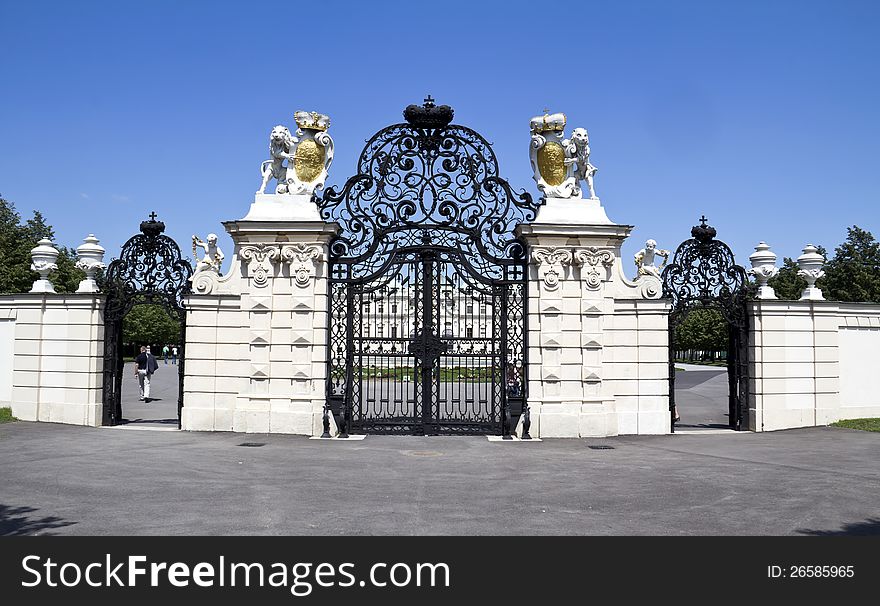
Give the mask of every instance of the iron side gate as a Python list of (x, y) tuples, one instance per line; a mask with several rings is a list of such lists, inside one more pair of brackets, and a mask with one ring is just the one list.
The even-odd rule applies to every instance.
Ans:
[(717, 309), (728, 325), (728, 345), (727, 356), (729, 425), (732, 430), (748, 429), (748, 364), (748, 341), (749, 321), (746, 304), (748, 279), (745, 269), (735, 263), (734, 255), (727, 244), (715, 238), (717, 230), (706, 223), (706, 217), (701, 217), (701, 224), (691, 229), (692, 238), (681, 243), (675, 252), (672, 262), (663, 270), (662, 277), (664, 297), (673, 300), (669, 318), (669, 382), (670, 420), (675, 418), (675, 330), (691, 310), (703, 308)]
[(512, 234), (517, 224), (534, 219), (537, 208), (527, 193), (514, 194), (506, 181), (498, 177), (498, 165), (490, 146), (479, 134), (463, 126), (449, 124), (453, 111), (447, 106), (434, 106), (430, 99), (422, 106), (409, 106), (404, 114), (408, 122), (383, 128), (367, 142), (358, 162), (359, 172), (339, 191), (330, 187), (318, 201), (324, 219), (337, 221), (343, 230), (330, 244), (330, 273), (327, 413), (335, 414), (341, 433), (465, 434), (469, 433), (509, 435), (521, 413), (528, 434), (528, 407), (526, 401), (526, 246)]
[(183, 395), (186, 331), (186, 317), (183, 299), (190, 291), (190, 278), (193, 272), (192, 267), (183, 258), (176, 242), (163, 234), (165, 223), (156, 220), (156, 214), (152, 213), (149, 220), (140, 223), (141, 234), (135, 235), (124, 244), (119, 258), (111, 262), (102, 280), (102, 289), (107, 295), (104, 310), (103, 413), (103, 425), (116, 425), (122, 421), (121, 392), (123, 375), (123, 318), (137, 303), (161, 304), (174, 319), (179, 320), (181, 326), (178, 365), (179, 396), (178, 401), (178, 429), (180, 425)]

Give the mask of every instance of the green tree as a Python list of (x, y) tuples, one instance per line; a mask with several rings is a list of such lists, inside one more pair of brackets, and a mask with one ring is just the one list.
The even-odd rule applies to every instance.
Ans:
[(675, 349), (679, 351), (699, 350), (709, 352), (725, 351), (728, 346), (728, 324), (719, 310), (711, 308), (698, 308), (688, 312), (684, 319), (675, 328)]
[[(178, 344), (180, 340), (180, 323), (169, 315), (165, 308), (161, 305), (153, 304), (140, 304), (133, 307), (123, 320), (123, 342), (129, 346), (151, 345), (160, 347), (166, 344)], [(153, 353), (158, 355), (160, 350), (153, 349)]]
[[(20, 216), (13, 203), (0, 197), (0, 293), (4, 294), (28, 292), (39, 275), (30, 270), (31, 260), (30, 251), (42, 237), (54, 240), (54, 231), (39, 211), (34, 211), (33, 217), (22, 224)], [(49, 275), (58, 293), (69, 293), (75, 291), (79, 283), (84, 277), (84, 273), (75, 267), (75, 251), (63, 246), (57, 246), (60, 254), (56, 262), (58, 269)]]
[(776, 276), (775, 276), (768, 281), (768, 285), (773, 288), (778, 298), (784, 300), (797, 300), (807, 285), (806, 281), (797, 275), (798, 267), (795, 261), (789, 257), (785, 257), (782, 266)]
[(880, 302), (880, 244), (871, 233), (854, 225), (847, 229), (847, 236), (845, 241), (835, 249), (835, 255), (824, 268), (825, 272), (824, 282), (821, 286), (826, 299), (851, 302)]

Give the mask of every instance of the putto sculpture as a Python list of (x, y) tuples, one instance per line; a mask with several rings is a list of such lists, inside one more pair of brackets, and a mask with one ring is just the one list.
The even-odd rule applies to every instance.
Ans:
[[(670, 251), (663, 249), (658, 250), (656, 241), (652, 239), (648, 239), (644, 248), (637, 252), (634, 256), (635, 263), (637, 267), (637, 278), (644, 276), (651, 276), (660, 279), (662, 270), (667, 263)], [(658, 256), (664, 258), (660, 266), (655, 266), (655, 258)]]
[(204, 242), (195, 235), (192, 236), (192, 242), (193, 258), (197, 257), (197, 248), (200, 247), (205, 251), (203, 258), (198, 261), (195, 270), (196, 273), (206, 271), (220, 272), (224, 255), (222, 251), (217, 244), (218, 238), (216, 234), (210, 233)]
[(324, 186), (333, 157), (334, 144), (327, 131), (330, 125), (330, 117), (316, 112), (298, 111), (293, 115), (298, 128), (294, 137), (284, 125), (276, 125), (271, 132), (269, 144), (270, 158), (261, 164), (262, 183), (256, 194), (264, 194), (270, 180), (275, 179), (277, 183), (275, 193), (293, 195), (310, 194)]
[(533, 170), (533, 176), (540, 190), (546, 197), (559, 198), (583, 198), (583, 193), (579, 182), (585, 182), (590, 199), (596, 199), (594, 184), (594, 176), (598, 169), (589, 162), (590, 152), (589, 137), (585, 128), (577, 128), (573, 130), (571, 139), (565, 138), (566, 115), (562, 113), (547, 114), (531, 118), (530, 125), (531, 135), (530, 158)]

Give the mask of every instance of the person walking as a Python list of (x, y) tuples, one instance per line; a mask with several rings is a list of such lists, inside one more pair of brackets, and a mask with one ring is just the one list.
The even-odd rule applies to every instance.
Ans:
[(148, 403), (150, 400), (150, 383), (152, 374), (158, 369), (158, 364), (146, 346), (141, 346), (140, 353), (136, 358), (134, 371), (135, 375), (138, 380), (140, 396), (139, 399)]
[(176, 345), (174, 345), (171, 350), (172, 358), (172, 364), (176, 365), (177, 361), (178, 353), (178, 349)]
[(170, 352), (170, 348), (167, 344), (163, 347), (162, 351), (163, 359), (165, 364), (167, 365), (168, 363), (168, 356)]

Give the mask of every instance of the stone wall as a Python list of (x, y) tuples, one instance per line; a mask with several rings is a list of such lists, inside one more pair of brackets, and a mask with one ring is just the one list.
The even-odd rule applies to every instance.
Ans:
[(752, 323), (750, 330), (749, 428), (754, 431), (763, 431), (825, 425), (846, 418), (880, 417), (880, 375), (876, 358), (880, 345), (880, 305), (821, 301), (784, 301), (762, 300), (751, 303)]
[(229, 273), (222, 277), (206, 271), (193, 276), (193, 294), (187, 300), (187, 336), (182, 429), (321, 435), (326, 384), (327, 296), (327, 242), (337, 228), (319, 221), (243, 220), (224, 223), (236, 245)]
[(102, 297), (91, 294), (19, 294), (0, 297), (0, 374), (0, 406), (11, 406), (13, 415), (22, 420), (54, 422), (78, 425), (97, 426), (101, 424), (103, 355), (103, 338)]
[(580, 437), (628, 434), (664, 434), (670, 432), (668, 377), (668, 302), (657, 299), (661, 292), (659, 280), (644, 276), (633, 282), (626, 277), (620, 248), (633, 226), (606, 223), (546, 223), (541, 213), (535, 222), (518, 228), (530, 247), (528, 397), (535, 429), (531, 433), (540, 437)]

